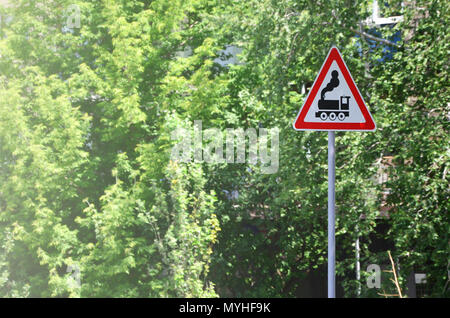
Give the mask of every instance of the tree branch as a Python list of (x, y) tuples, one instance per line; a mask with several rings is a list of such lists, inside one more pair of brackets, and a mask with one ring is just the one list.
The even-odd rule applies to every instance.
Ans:
[(393, 275), (394, 275), (394, 280), (392, 280), (396, 286), (399, 294), (400, 299), (401, 298), (403, 298), (400, 286), (399, 285), (397, 276), (395, 268), (394, 262), (391, 255), (389, 250), (388, 249), (388, 254), (391, 262)]
[(351, 27), (350, 26), (350, 30), (362, 36), (375, 41), (391, 46), (398, 48), (400, 48), (400, 46), (390, 41), (380, 38), (373, 36), (363, 31), (359, 31)]

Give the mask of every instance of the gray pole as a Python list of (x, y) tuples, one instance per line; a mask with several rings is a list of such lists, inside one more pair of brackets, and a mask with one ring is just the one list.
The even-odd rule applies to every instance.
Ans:
[(356, 231), (358, 236), (357, 236), (355, 244), (356, 260), (356, 278), (358, 281), (357, 296), (360, 297), (361, 293), (360, 274), (360, 249), (359, 230), (357, 225), (356, 227)]
[(328, 134), (328, 298), (335, 298), (335, 131), (329, 131)]

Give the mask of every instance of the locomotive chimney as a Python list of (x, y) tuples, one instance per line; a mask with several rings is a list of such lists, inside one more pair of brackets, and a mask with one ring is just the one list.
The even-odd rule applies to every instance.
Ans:
[(331, 74), (332, 77), (330, 81), (324, 89), (322, 89), (321, 94), (321, 98), (323, 101), (325, 97), (325, 93), (331, 91), (339, 85), (339, 81), (338, 76), (339, 74), (335, 69)]

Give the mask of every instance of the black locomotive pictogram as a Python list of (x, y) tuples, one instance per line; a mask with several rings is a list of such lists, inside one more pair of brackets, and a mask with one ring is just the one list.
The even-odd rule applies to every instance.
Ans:
[(321, 92), (321, 98), (318, 102), (319, 111), (315, 113), (315, 117), (319, 118), (324, 121), (328, 118), (333, 121), (337, 118), (342, 121), (346, 118), (344, 117), (349, 117), (349, 104), (350, 96), (340, 96), (340, 100), (329, 100), (325, 99), (325, 93), (332, 91), (335, 88), (339, 86), (339, 78), (338, 80), (339, 73), (335, 70), (331, 72), (332, 78), (325, 88)]

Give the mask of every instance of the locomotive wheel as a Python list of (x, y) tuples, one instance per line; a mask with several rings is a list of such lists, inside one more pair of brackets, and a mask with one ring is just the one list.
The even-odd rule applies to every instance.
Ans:
[(336, 114), (334, 113), (330, 113), (329, 115), (329, 119), (333, 121), (336, 119)]
[(320, 115), (321, 120), (326, 120), (328, 116), (327, 115), (325, 112), (322, 112)]
[(341, 121), (342, 121), (346, 118), (345, 117), (344, 113), (339, 113), (338, 115), (338, 119)]

